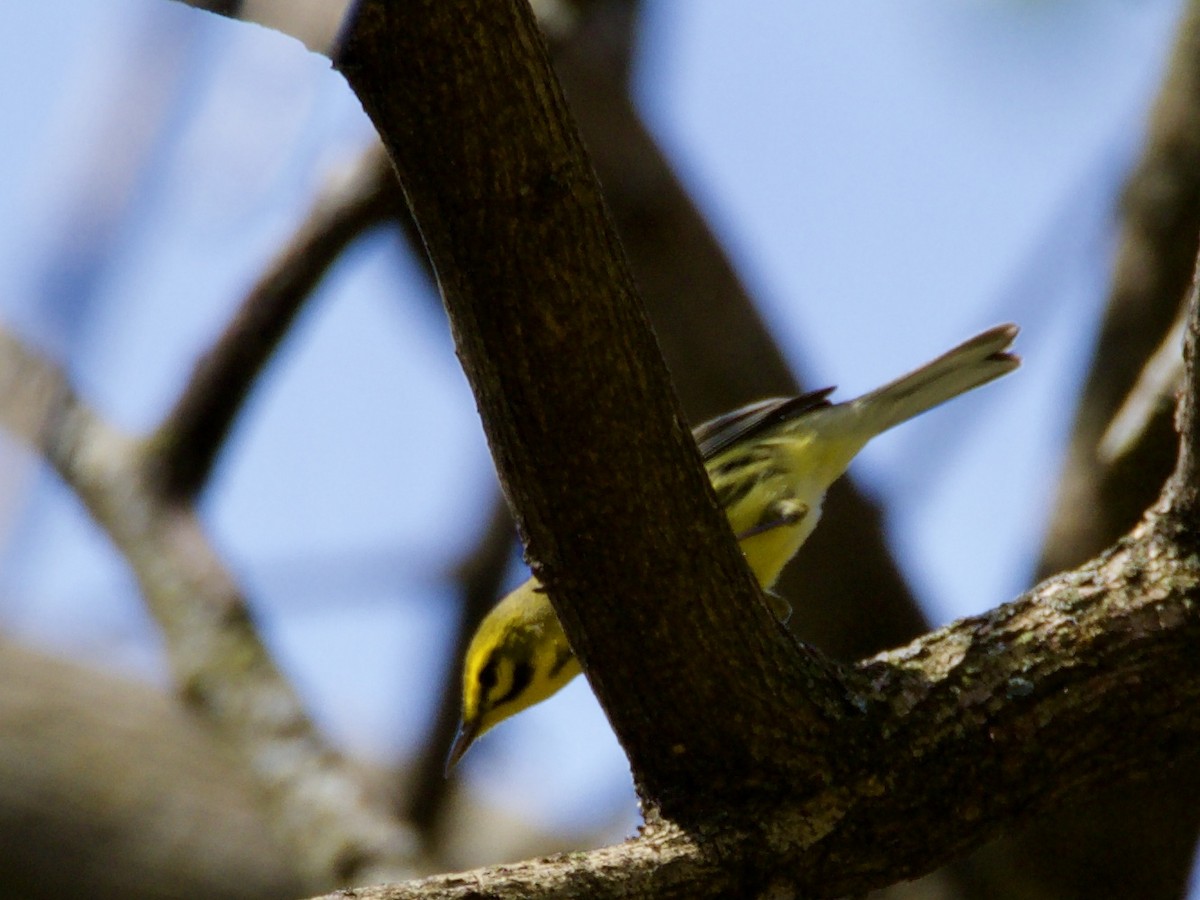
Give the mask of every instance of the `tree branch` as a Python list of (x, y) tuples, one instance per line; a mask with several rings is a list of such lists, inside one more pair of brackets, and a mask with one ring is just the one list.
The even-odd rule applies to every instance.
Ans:
[(315, 201), (310, 212), (243, 301), (240, 308), (214, 346), (197, 362), (189, 383), (153, 438), (159, 488), (165, 496), (180, 499), (194, 497), (205, 485), (217, 455), (258, 376), (308, 298), (348, 245), (366, 230), (390, 216), (399, 200), (390, 166), (380, 146), (372, 145), (357, 161), (351, 171), (336, 173)]
[[(755, 398), (798, 393), (800, 389), (732, 267), (639, 118), (629, 96), (626, 78), (638, 3), (627, 0), (598, 0), (573, 6), (578, 11), (565, 33), (551, 35), (551, 56), (592, 157), (610, 209), (685, 410), (693, 423)], [(794, 604), (789, 630), (841, 659), (854, 659), (909, 640), (928, 629), (884, 542), (881, 516), (875, 505), (844, 479), (835, 487), (818, 532), (806, 547), (807, 565), (786, 570), (778, 589)], [(436, 725), (410, 782), (416, 789), (409, 803), (412, 821), (421, 829), (437, 815), (446, 783), (440, 776), (444, 754), (457, 723), (461, 691), (456, 665), (479, 618), (496, 597), (475, 587), (466, 589), (468, 614), (453, 653), (454, 671), (444, 683)], [(412, 251), (427, 263), (424, 246), (406, 209), (397, 214)], [(495, 550), (506, 554), (513, 524), (506, 508), (501, 510), (508, 537), (496, 532)], [(403, 204), (398, 185), (394, 185), (397, 202)]]

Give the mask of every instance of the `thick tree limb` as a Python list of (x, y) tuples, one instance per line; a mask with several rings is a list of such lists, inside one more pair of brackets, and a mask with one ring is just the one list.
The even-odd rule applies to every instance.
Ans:
[[(693, 423), (753, 399), (797, 393), (801, 390), (725, 255), (646, 130), (631, 102), (627, 80), (638, 3), (627, 0), (595, 0), (575, 6), (570, 28), (551, 34), (551, 56), (593, 159), (608, 204), (684, 407)], [(928, 629), (883, 540), (882, 520), (875, 505), (843, 479), (829, 502), (819, 530), (806, 547), (807, 565), (788, 569), (778, 589), (795, 608), (788, 629), (840, 659), (855, 659), (908, 640)], [(408, 804), (415, 825), (432, 821), (447, 783), (440, 776), (445, 750), (456, 729), (461, 688), (456, 667), (443, 686), (437, 723), (412, 780), (415, 792)], [(503, 508), (503, 524), (492, 520), (481, 556), (493, 592), (497, 588), (512, 535), (511, 515)], [(457, 664), (478, 620), (495, 599), (473, 578), (465, 585), (466, 609), (462, 631), (450, 658)], [(413, 252), (426, 259), (421, 238), (406, 211), (398, 214)], [(403, 204), (398, 185), (394, 186), (397, 202)], [(535, 4), (544, 32), (547, 23)]]
[[(551, 55), (592, 157), (610, 209), (685, 410), (693, 423), (753, 399), (801, 391), (729, 262), (638, 117), (629, 96), (627, 75), (638, 3), (627, 0), (596, 0), (578, 5), (571, 28), (551, 36)], [(778, 590), (794, 604), (789, 629), (840, 659), (854, 659), (909, 640), (926, 630), (925, 623), (884, 542), (881, 515), (874, 504), (845, 479), (834, 488), (820, 527), (805, 549), (807, 564), (787, 569)], [(418, 777), (412, 780), (419, 794), (410, 802), (417, 821), (424, 822), (435, 812), (429, 801), (440, 795), (442, 780)], [(460, 689), (456, 671), (445, 685), (435, 735), (456, 724)], [(435, 739), (419, 768), (432, 775), (441, 763), (446, 744)], [(412, 250), (425, 260), (425, 249), (406, 211), (399, 216)], [(467, 637), (477, 621), (473, 614), (466, 617)], [(469, 590), (467, 595), (487, 604), (487, 598)], [(463, 639), (451, 659), (460, 659)]]

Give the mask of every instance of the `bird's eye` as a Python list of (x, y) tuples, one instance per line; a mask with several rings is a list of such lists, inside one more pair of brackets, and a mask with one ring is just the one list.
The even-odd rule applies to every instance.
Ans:
[(493, 689), (496, 685), (498, 681), (498, 665), (496, 659), (491, 659), (482, 669), (479, 673), (478, 677), (478, 681), (485, 694)]

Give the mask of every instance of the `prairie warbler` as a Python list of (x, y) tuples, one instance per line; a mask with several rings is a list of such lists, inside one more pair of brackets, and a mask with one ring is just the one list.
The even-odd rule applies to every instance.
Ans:
[[(1019, 359), (1006, 351), (1019, 330), (1012, 324), (989, 329), (905, 376), (856, 399), (834, 405), (827, 399), (833, 388), (787, 398), (768, 399), (742, 407), (703, 424), (693, 431), (718, 499), (752, 571), (767, 592), (784, 567), (816, 527), (826, 491), (865, 444), (876, 435), (958, 395), (1008, 373), (1019, 365)], [(531, 578), (507, 596), (482, 620), (463, 660), (462, 724), (448, 757), (447, 770), (455, 764), (478, 737), (499, 722), (551, 696), (581, 671), (541, 584)], [(768, 592), (776, 616), (786, 620), (790, 607)]]

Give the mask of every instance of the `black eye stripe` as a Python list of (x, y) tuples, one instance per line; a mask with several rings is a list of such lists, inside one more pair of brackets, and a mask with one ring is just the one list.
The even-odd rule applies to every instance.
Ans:
[(510, 701), (529, 686), (533, 677), (533, 668), (529, 663), (521, 662), (514, 667), (511, 684), (504, 694), (494, 699), (493, 706), (497, 706)]

